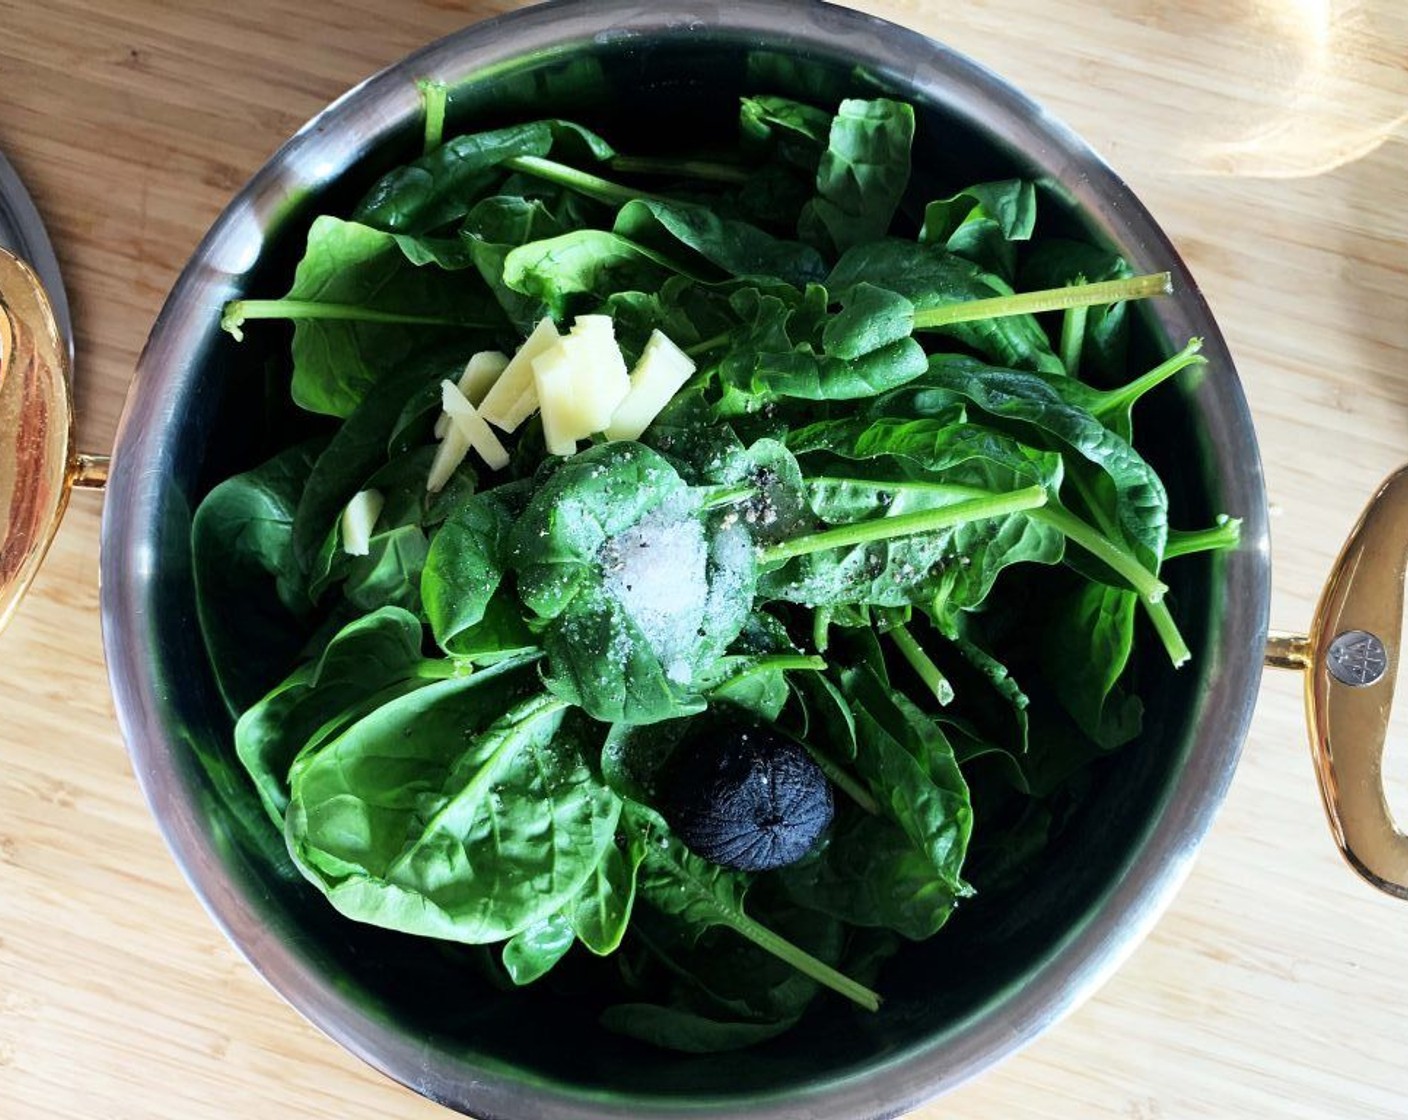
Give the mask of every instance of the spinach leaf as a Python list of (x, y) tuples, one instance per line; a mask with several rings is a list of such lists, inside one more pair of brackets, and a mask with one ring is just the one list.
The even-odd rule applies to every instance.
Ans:
[(823, 279), (827, 269), (816, 249), (800, 243), (780, 240), (747, 223), (719, 217), (711, 207), (695, 203), (640, 199), (626, 203), (619, 211), (612, 231), (668, 257), (682, 245), (710, 264), (735, 277), (759, 276), (776, 278), (800, 288)]
[(858, 358), (908, 338), (914, 327), (914, 305), (903, 296), (863, 281), (852, 287), (846, 295), (844, 309), (826, 323), (823, 335), (823, 345), (827, 354), (847, 360)]
[(906, 337), (851, 361), (801, 350), (781, 352), (733, 352), (719, 365), (719, 378), (725, 389), (731, 391), (720, 404), (719, 411), (724, 416), (755, 411), (769, 402), (792, 398), (815, 401), (863, 399), (904, 384), (922, 375), (927, 365), (923, 349), (911, 338)]
[(1118, 683), (1128, 664), (1133, 646), (1137, 598), (1133, 592), (1095, 582), (1086, 582), (1057, 600), (1044, 628), (1042, 670), (1049, 685), (1080, 730), (1104, 750), (1111, 750), (1136, 737), (1141, 727), (1143, 707), (1138, 697), (1121, 692)]
[[(819, 984), (780, 959), (722, 928), (699, 933), (646, 909), (633, 928), (632, 947), (641, 946), (646, 981), (631, 984), (641, 996), (654, 997), (657, 1003), (638, 1002), (607, 1008), (602, 1021), (609, 1029), (638, 1038), (651, 1029), (661, 1033), (650, 1041), (670, 1048), (700, 1053), (734, 1049), (776, 1035), (794, 1025), (819, 992)], [(751, 898), (770, 929), (774, 929), (818, 959), (834, 966), (840, 962), (846, 939), (841, 924), (824, 915), (797, 907), (762, 884)]]
[(463, 217), (479, 196), (495, 180), (499, 167), (514, 157), (547, 155), (560, 143), (573, 153), (603, 160), (614, 154), (606, 141), (579, 126), (559, 121), (539, 121), (456, 137), (409, 164), (393, 170), (376, 183), (353, 215), (356, 221), (385, 231), (407, 234), (424, 234)]
[(374, 708), (443, 674), (439, 663), (425, 660), (421, 652), (422, 626), (414, 615), (395, 607), (386, 607), (354, 620), (337, 633), (316, 661), (307, 663), (241, 716), (235, 727), (235, 750), (254, 782), (263, 805), (281, 831), (289, 799), (288, 774), (295, 757), (306, 747), (318, 745)]
[(487, 603), (482, 619), (477, 623), (459, 632), (451, 639), (449, 652), (455, 660), (477, 665), (485, 665), (530, 654), (542, 654), (538, 638), (528, 627), (523, 617), (521, 604), (511, 590), (503, 586)]
[[(1060, 287), (1079, 282), (1091, 283), (1127, 278), (1135, 274), (1127, 262), (1118, 255), (1085, 242), (1058, 238), (1046, 238), (1034, 243), (1022, 265), (1021, 280), (1024, 288), (1034, 290)], [(1081, 365), (1102, 378), (1115, 379), (1124, 377), (1129, 337), (1129, 322), (1126, 302), (1088, 308), (1085, 312)]]
[(746, 875), (705, 861), (689, 852), (669, 831), (662, 818), (652, 810), (628, 801), (622, 816), (623, 825), (642, 834), (645, 854), (638, 876), (638, 895), (651, 907), (687, 928), (695, 941), (710, 928), (725, 926), (805, 975), (871, 1010), (878, 1008), (878, 996), (744, 913), (743, 902), (749, 885)]
[(510, 537), (509, 562), (517, 573), (519, 596), (539, 620), (548, 663), (545, 679), (549, 687), (599, 720), (651, 722), (703, 706), (691, 689), (697, 673), (712, 663), (740, 631), (751, 609), (754, 575), (753, 546), (745, 529), (703, 504), (708, 492), (687, 487), (666, 459), (641, 444), (622, 442), (597, 445), (563, 463), (533, 496)]
[(456, 639), (483, 621), (487, 608), (499, 589), (507, 559), (507, 539), (515, 516), (521, 509), (528, 485), (515, 482), (473, 495), (446, 520), (431, 543), (421, 582), (421, 595), (436, 642), (449, 653), (458, 653)]
[(348, 917), (392, 929), (469, 944), (508, 939), (558, 911), (581, 890), (613, 840), (622, 803), (592, 774), (588, 726), (564, 713), (566, 703), (546, 693), (521, 698), (525, 677), (509, 664), (428, 686), (380, 707), (318, 751), (295, 762), (286, 827), (291, 852), (306, 876)]
[(433, 354), (382, 379), (341, 426), (314, 465), (298, 497), (292, 535), (293, 554), (302, 570), (325, 582), (336, 555), (336, 521), (347, 504), (387, 462), (387, 444), (407, 402), (431, 380), (457, 376), (462, 364)]
[(802, 904), (857, 927), (891, 929), (912, 940), (922, 940), (936, 933), (946, 922), (956, 904), (952, 892), (935, 877), (931, 860), (891, 820), (871, 815), (847, 803), (838, 803), (837, 818), (822, 850), (779, 872), (791, 893)]
[(830, 137), (833, 117), (831, 113), (792, 99), (774, 95), (759, 95), (740, 99), (740, 130), (744, 151), (771, 158), (814, 177)]
[(923, 226), (919, 236), (920, 242), (944, 247), (951, 253), (969, 260), (1010, 283), (1015, 280), (1016, 252), (1013, 242), (1031, 239), (1036, 219), (1036, 194), (1034, 185), (1028, 181), (1013, 179), (976, 184), (948, 198), (929, 203), (925, 210)]
[(1072, 449), (1108, 477), (1111, 488), (1112, 521), (1140, 561), (1151, 573), (1158, 570), (1167, 535), (1167, 496), (1160, 478), (1129, 444), (1088, 411), (1064, 399), (1056, 381), (1017, 371), (997, 369), (965, 357), (933, 357), (923, 384), (963, 396), (994, 418), (1015, 425), (1027, 433)]
[(882, 925), (915, 940), (931, 936), (947, 919), (957, 899), (972, 892), (960, 874), (972, 828), (972, 814), (967, 787), (944, 732), (883, 681), (869, 666), (859, 665), (842, 673), (841, 686), (854, 717), (856, 736), (855, 772), (862, 778), (882, 812), (878, 817), (846, 805), (825, 849), (781, 872), (789, 890), (803, 903), (860, 926)]
[(549, 310), (541, 299), (518, 292), (504, 282), (504, 262), (514, 248), (536, 241), (557, 236), (567, 231), (541, 200), (515, 196), (497, 195), (480, 200), (469, 212), (459, 232), (460, 243), (504, 312), (519, 334), (526, 336)]
[(537, 921), (505, 942), (502, 953), (504, 967), (514, 984), (521, 986), (531, 983), (546, 974), (570, 949), (574, 940), (573, 928), (566, 915), (560, 911)]
[(841, 252), (885, 236), (909, 180), (910, 150), (914, 132), (914, 110), (909, 104), (885, 99), (842, 101), (830, 125), (828, 142), (817, 167), (817, 197), (803, 209), (799, 224), (804, 240)]
[[(888, 238), (860, 243), (842, 255), (825, 282), (827, 289), (843, 299), (851, 289), (862, 282), (881, 283), (884, 288), (908, 299), (917, 311), (949, 304), (1012, 294), (1012, 288), (1002, 279), (967, 260), (930, 245)], [(1031, 369), (1060, 374), (1065, 370), (1039, 323), (1030, 315), (1015, 315), (948, 325), (936, 332), (952, 338), (997, 363), (1019, 369)]]
[[(789, 444), (803, 456), (812, 475), (807, 490), (814, 513), (828, 524), (843, 524), (940, 508), (970, 497), (973, 492), (1009, 491), (1034, 482), (1053, 492), (1060, 484), (1062, 463), (1058, 454), (1033, 449), (989, 428), (966, 422), (960, 410), (940, 410), (939, 417), (910, 420), (860, 417), (811, 425), (789, 436)], [(1056, 564), (1066, 555), (1063, 533), (1045, 521), (1019, 512), (1003, 518), (960, 523), (946, 532), (858, 547), (850, 553), (829, 553), (801, 559), (773, 578), (794, 581), (786, 597), (814, 595), (819, 603), (865, 602), (886, 606), (921, 605), (944, 618), (984, 602), (1001, 570), (1016, 563)], [(833, 457), (861, 462), (836, 462)]]
[(293, 665), (312, 627), (303, 573), (293, 546), (294, 512), (324, 443), (316, 440), (289, 448), (256, 469), (224, 481), (201, 502), (192, 526), (192, 557), (197, 613), (217, 685), (232, 714), (238, 715), (268, 691)]
[(658, 804), (666, 794), (660, 783), (674, 753), (691, 729), (691, 721), (687, 718), (676, 718), (645, 725), (618, 723), (612, 726), (603, 745), (601, 759), (603, 778), (612, 789), (625, 799), (645, 805)]
[(606, 848), (593, 874), (568, 908), (568, 919), (577, 939), (593, 953), (602, 956), (612, 954), (619, 946), (629, 923), (635, 897), (637, 872), (645, 855), (643, 834), (628, 829), (611, 845)]
[(571, 296), (586, 293), (603, 300), (616, 290), (658, 288), (671, 273), (685, 273), (683, 267), (652, 250), (614, 233), (593, 229), (583, 229), (516, 247), (503, 258), (503, 283), (512, 290), (541, 301), (558, 320), (567, 315)]
[(256, 318), (280, 318), (294, 321), (292, 390), (295, 403), (312, 412), (347, 418), (386, 370), (421, 359), (428, 349), (449, 345), (459, 347), (464, 359), (486, 330), (497, 330), (504, 320), (477, 279), (468, 273), (416, 267), (404, 254), (395, 237), (370, 227), (324, 215), (315, 219), (290, 291), (279, 301), (236, 301), (227, 307), (221, 324), (238, 339), (244, 322)]

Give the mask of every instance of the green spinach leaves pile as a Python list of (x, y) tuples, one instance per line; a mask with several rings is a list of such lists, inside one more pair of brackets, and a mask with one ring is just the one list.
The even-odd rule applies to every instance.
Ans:
[[(1196, 342), (1152, 370), (1127, 372), (1126, 263), (1091, 244), (1037, 237), (1037, 191), (1021, 180), (979, 183), (932, 201), (911, 177), (914, 111), (892, 100), (849, 100), (831, 110), (769, 95), (742, 101), (737, 150), (700, 159), (621, 154), (587, 128), (552, 119), (442, 140), (443, 92), (429, 88), (425, 154), (381, 179), (351, 215), (317, 217), (287, 295), (229, 305), (224, 326), (237, 337), (256, 318), (292, 323), (290, 393), (318, 433), (211, 490), (195, 516), (193, 542), (200, 620), (219, 688), (237, 720), (233, 746), (299, 870), (347, 917), (423, 937), (494, 947), (494, 967), (516, 985), (542, 980), (568, 954), (595, 956), (620, 993), (601, 1016), (607, 1028), (689, 1052), (743, 1047), (785, 1031), (826, 988), (874, 1010), (882, 960), (901, 940), (933, 937), (972, 889), (964, 864), (975, 828), (993, 882), (1045, 844), (1055, 816), (1044, 808), (1086, 765), (1138, 735), (1142, 709), (1129, 672), (1135, 641), (1160, 641), (1176, 664), (1188, 658), (1158, 573), (1172, 556), (1236, 543), (1236, 522), (1175, 532), (1162, 482), (1132, 445), (1132, 405), (1179, 369), (1200, 364)], [(515, 433), (505, 471), (467, 461), (439, 494), (426, 493), (441, 387), (479, 349), (513, 350), (544, 315), (563, 325), (580, 313), (611, 315), (628, 362), (657, 328), (696, 358), (698, 373), (638, 442), (598, 442), (566, 460), (547, 456), (536, 419)], [(807, 857), (783, 869), (750, 875), (704, 862), (673, 837), (661, 809), (661, 776), (675, 752), (729, 723), (767, 724), (806, 745), (835, 788), (835, 820)], [(370, 487), (386, 496), (367, 556), (344, 554), (336, 526), (347, 501)], [(1078, 297), (1044, 320), (1016, 309), (1014, 291), (1067, 289)]]

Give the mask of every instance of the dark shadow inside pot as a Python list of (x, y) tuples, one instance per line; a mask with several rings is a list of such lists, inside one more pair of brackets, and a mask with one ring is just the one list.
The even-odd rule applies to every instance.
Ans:
[[(158, 679), (167, 682), (174, 722), (183, 727), (209, 827), (231, 875), (261, 915), (265, 937), (286, 942), (365, 1014), (435, 1054), (463, 1059), (467, 1087), (473, 1069), (620, 1100), (637, 1095), (702, 1105), (777, 1095), (870, 1070), (922, 1048), (939, 1047), (973, 1017), (1023, 987), (1102, 907), (1162, 811), (1185, 758), (1217, 660), (1209, 642), (1221, 609), (1221, 560), (1183, 559), (1167, 569), (1173, 607), (1195, 657), (1177, 673), (1143, 621), (1136, 674), (1147, 708), (1143, 736), (1093, 768), (1087, 793), (1042, 858), (1000, 889), (978, 893), (931, 942), (908, 945), (884, 967), (878, 986), (886, 1001), (878, 1015), (859, 1012), (835, 997), (821, 999), (793, 1032), (753, 1050), (703, 1058), (663, 1052), (599, 1028), (587, 961), (552, 984), (502, 992), (484, 983), (474, 950), (433, 944), (354, 925), (338, 916), (278, 855), (278, 844), (233, 756), (231, 719), (216, 693), (194, 618), (185, 518), (215, 482), (256, 464), (287, 441), (292, 424), (307, 424), (289, 405), (273, 409), (249, 386), (271, 368), (277, 391), (285, 390), (288, 333), (281, 327), (256, 324), (242, 347), (221, 339), (183, 416), (172, 419), (185, 432), (161, 554), (162, 572), (150, 620)], [(451, 127), (465, 130), (554, 114), (593, 125), (625, 151), (660, 154), (733, 139), (738, 93), (776, 92), (828, 103), (843, 95), (916, 94), (898, 75), (860, 70), (836, 59), (764, 52), (741, 40), (678, 34), (646, 49), (635, 38), (601, 39), (591, 55), (541, 56), (456, 88), (451, 107)], [(1048, 153), (1035, 160), (1003, 148), (977, 123), (921, 98), (915, 166), (937, 198), (969, 183), (1020, 174), (1043, 180), (1038, 230), (1107, 239), (1104, 229), (1068, 208), (1069, 188)], [(1219, 490), (1192, 385), (1169, 385), (1139, 406), (1140, 447), (1167, 481), (1174, 526), (1195, 527), (1211, 522)], [(286, 291), (308, 224), (317, 212), (345, 213), (380, 171), (413, 155), (419, 136), (409, 129), (326, 193), (291, 206), (272, 246), (241, 284), (246, 293), (263, 296)], [(1137, 373), (1182, 344), (1157, 308), (1140, 307), (1129, 369)], [(1126, 247), (1139, 271), (1167, 267), (1160, 245)], [(1026, 1036), (1042, 1024), (1013, 1020), (1012, 1034)]]

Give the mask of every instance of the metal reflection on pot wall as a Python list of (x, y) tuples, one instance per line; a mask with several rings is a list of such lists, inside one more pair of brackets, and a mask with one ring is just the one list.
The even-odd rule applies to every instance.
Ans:
[[(568, 1118), (696, 1114), (701, 1102), (718, 1114), (757, 1117), (891, 1115), (984, 1069), (1035, 1036), (1106, 976), (1149, 928), (1179, 883), (1231, 777), (1259, 675), (1268, 587), (1265, 511), (1254, 433), (1217, 327), (1168, 241), (1123, 184), (1076, 138), (986, 71), (912, 33), (838, 8), (747, 1), (703, 13), (684, 6), (609, 2), (528, 9), (457, 34), (356, 89), (297, 135), (232, 203), (178, 281), (145, 350), (120, 434), (103, 542), (105, 640), (119, 717), (145, 791), (170, 846), (217, 920), (277, 989), (334, 1039), (427, 1096), (479, 1114)], [(555, 1066), (531, 1048), (563, 1010), (486, 991), (450, 1016), (428, 1009), (415, 993), (442, 990), (447, 976), (436, 953), (398, 962), (395, 944), (375, 933), (346, 934), (274, 858), (240, 839), (230, 799), (251, 796), (220, 763), (229, 722), (198, 671), (183, 527), (228, 434), (220, 396), (233, 371), (212, 309), (287, 266), (288, 244), (305, 230), (315, 194), (346, 195), (406, 151), (420, 127), (414, 79), (433, 76), (455, 88), (451, 123), (463, 128), (535, 109), (605, 111), (611, 102), (649, 105), (657, 117), (691, 98), (728, 98), (759, 65), (782, 92), (842, 94), (886, 90), (913, 100), (974, 161), (1037, 179), (1083, 231), (1125, 250), (1139, 271), (1173, 270), (1179, 297), (1149, 311), (1141, 327), (1155, 347), (1175, 337), (1204, 336), (1218, 375), (1179, 389), (1159, 417), (1199, 450), (1184, 482), (1189, 500), (1227, 507), (1247, 519), (1244, 550), (1218, 561), (1200, 587), (1196, 666), (1161, 678), (1159, 750), (1146, 750), (1120, 775), (1109, 826), (1121, 841), (1025, 901), (1041, 923), (993, 910), (982, 956), (971, 945), (950, 947), (965, 966), (942, 986), (913, 954), (914, 993), (900, 993), (873, 1022), (811, 1035), (762, 1061), (661, 1059), (633, 1070), (581, 1031)], [(1373, 727), (1333, 721), (1334, 712), (1360, 713), (1355, 695), (1386, 705), (1386, 679), (1349, 695), (1326, 685), (1329, 647), (1345, 628), (1375, 632), (1395, 665), (1399, 634), (1349, 609), (1355, 576), (1305, 639), (1274, 637), (1273, 662), (1308, 667), (1318, 715), (1332, 722), (1322, 773), (1328, 804), (1344, 818), (1359, 806), (1342, 798), (1350, 735)], [(1386, 885), (1394, 879), (1392, 822), (1370, 814), (1370, 832), (1389, 841), (1354, 857)], [(0, 286), (13, 334), (30, 280), (18, 271)], [(47, 458), (49, 477), (83, 478), (68, 442)], [(1372, 734), (1353, 781), (1372, 775)], [(67, 416), (66, 373), (49, 381)], [(1108, 838), (1091, 829), (1082, 841), (1091, 854)], [(1341, 841), (1360, 853), (1358, 831), (1341, 826)], [(1380, 535), (1372, 512), (1361, 539)], [(1385, 578), (1402, 582), (1402, 557)]]

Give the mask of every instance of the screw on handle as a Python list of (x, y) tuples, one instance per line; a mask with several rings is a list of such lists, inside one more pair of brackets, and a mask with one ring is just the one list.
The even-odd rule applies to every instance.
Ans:
[(1393, 896), (1408, 900), (1408, 837), (1395, 822), (1384, 792), (1383, 761), (1401, 646), (1405, 573), (1408, 569), (1408, 470), (1406, 466), (1387, 479), (1371, 500), (1345, 544), (1321, 596), (1309, 637), (1273, 633), (1267, 647), (1267, 664), (1306, 672), (1306, 702), (1312, 750), (1321, 792), (1331, 828), (1345, 858), (1367, 882)]
[(81, 463), (73, 451), (73, 414), (68, 357), (48, 301), (34, 272), (8, 252), (0, 249), (0, 631), (6, 625), (34, 577), (55, 534)]

